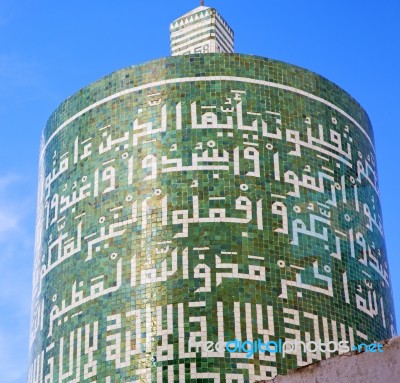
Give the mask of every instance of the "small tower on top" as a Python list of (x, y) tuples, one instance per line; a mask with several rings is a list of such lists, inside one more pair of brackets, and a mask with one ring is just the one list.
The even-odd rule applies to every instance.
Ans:
[(217, 11), (216, 9), (210, 7), (204, 6), (204, 1), (201, 1), (201, 5), (188, 13), (173, 21), (170, 25), (171, 52), (173, 56), (195, 53), (216, 53), (220, 52), (229, 53), (234, 53), (234, 33), (232, 29)]

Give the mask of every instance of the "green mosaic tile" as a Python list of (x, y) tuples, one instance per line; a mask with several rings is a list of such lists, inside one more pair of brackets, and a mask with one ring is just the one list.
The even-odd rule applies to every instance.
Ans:
[(369, 118), (356, 101), (331, 82), (315, 74), (289, 64), (253, 56), (234, 54), (212, 54), (171, 57), (120, 70), (86, 87), (67, 99), (51, 116), (44, 131), (41, 150), (36, 252), (34, 274), (30, 383), (103, 382), (107, 383), (146, 382), (252, 382), (285, 373), (291, 369), (332, 356), (326, 352), (255, 353), (250, 359), (243, 353), (189, 349), (189, 339), (224, 343), (235, 339), (271, 341), (348, 341), (350, 346), (389, 338), (396, 332), (381, 214), (373, 134)]

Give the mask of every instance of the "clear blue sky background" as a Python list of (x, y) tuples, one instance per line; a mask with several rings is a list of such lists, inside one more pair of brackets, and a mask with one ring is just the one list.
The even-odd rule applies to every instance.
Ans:
[[(25, 383), (28, 367), (28, 342), (37, 178), (37, 167), (40, 133), (52, 111), (66, 98), (87, 84), (111, 72), (126, 66), (169, 55), (169, 22), (198, 5), (198, 0), (120, 0), (108, 1), (0, 0), (0, 298), (0, 380), (5, 383)], [(400, 318), (400, 232), (399, 228), (400, 206), (400, 123), (400, 34), (399, 30), (400, 0), (338, 0), (334, 1), (312, 0), (295, 1), (259, 0), (208, 0), (206, 4), (217, 8), (236, 31), (236, 51), (269, 57), (305, 67), (330, 79), (355, 97), (368, 112), (375, 129), (380, 185), (393, 291), (398, 315)]]

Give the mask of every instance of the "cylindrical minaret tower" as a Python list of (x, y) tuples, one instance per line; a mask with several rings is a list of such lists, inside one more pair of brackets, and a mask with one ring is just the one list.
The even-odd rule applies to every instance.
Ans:
[[(391, 337), (394, 333), (394, 316), (380, 205), (373, 134), (368, 115), (352, 97), (325, 78), (301, 68), (265, 58), (231, 53), (179, 54), (179, 48), (190, 51), (193, 46), (209, 44), (210, 53), (233, 42), (233, 33), (216, 11), (203, 6), (171, 24), (172, 46), (177, 55), (120, 70), (86, 87), (62, 103), (51, 116), (44, 131), (41, 146), (36, 250), (34, 274), (30, 383), (210, 382), (253, 382), (286, 373), (290, 369), (330, 357), (341, 341), (350, 347)], [(229, 341), (231, 350), (242, 341), (270, 344), (267, 352), (254, 349), (253, 355), (239, 348), (231, 353), (223, 347)], [(327, 347), (304, 350), (300, 347), (280, 352), (280, 342), (324, 342)], [(216, 30), (205, 32), (211, 41), (203, 40), (205, 24)]]

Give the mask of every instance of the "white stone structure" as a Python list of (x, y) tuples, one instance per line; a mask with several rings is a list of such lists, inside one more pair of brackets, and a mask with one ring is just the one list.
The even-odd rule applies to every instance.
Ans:
[(171, 23), (170, 27), (171, 47), (171, 52), (173, 56), (195, 53), (216, 53), (220, 52), (229, 53), (234, 53), (234, 33), (228, 24), (214, 8), (204, 6), (200, 6)]

